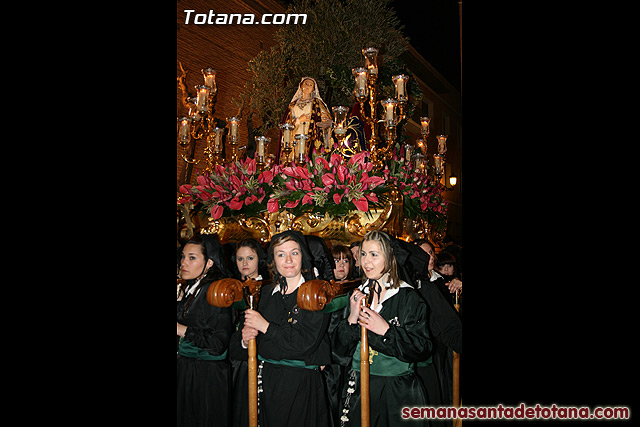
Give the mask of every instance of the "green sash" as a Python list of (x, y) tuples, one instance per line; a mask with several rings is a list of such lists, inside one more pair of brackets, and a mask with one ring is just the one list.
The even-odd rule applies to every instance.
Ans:
[[(385, 376), (400, 376), (409, 374), (414, 372), (414, 363), (403, 362), (396, 358), (376, 351), (369, 347), (370, 375)], [(360, 372), (360, 353), (361, 343), (359, 341), (352, 359), (352, 369)]]
[(304, 368), (309, 369), (317, 369), (320, 367), (317, 365), (306, 365), (304, 361), (298, 360), (285, 359), (277, 360), (263, 358), (262, 356), (258, 355), (258, 359), (270, 363), (290, 367)]
[(178, 353), (179, 354), (185, 357), (195, 358), (197, 359), (211, 361), (217, 361), (226, 359), (227, 353), (227, 349), (220, 355), (213, 355), (207, 351), (196, 346), (190, 341), (182, 339), (179, 344)]

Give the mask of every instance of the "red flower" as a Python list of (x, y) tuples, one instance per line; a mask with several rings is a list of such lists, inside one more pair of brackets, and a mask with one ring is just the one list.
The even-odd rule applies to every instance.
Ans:
[(305, 168), (299, 167), (299, 166), (295, 169), (298, 177), (305, 179), (308, 179), (309, 177), (308, 170)]
[(322, 164), (324, 169), (326, 170), (330, 168), (329, 164), (326, 159), (325, 159), (322, 157), (317, 157), (316, 160), (316, 164)]
[(302, 204), (313, 204), (313, 202), (311, 196), (314, 193), (308, 192), (310, 193), (306, 193), (302, 200)]
[(366, 212), (368, 209), (368, 202), (366, 197), (361, 197), (361, 198), (357, 200), (353, 200), (353, 202), (357, 209), (361, 211)]
[(335, 176), (331, 173), (326, 173), (321, 178), (323, 185), (328, 186), (335, 184)]
[(261, 183), (269, 183), (273, 180), (274, 174), (271, 170), (264, 170), (259, 176), (258, 181)]
[(301, 199), (295, 199), (297, 200), (290, 201), (285, 204), (285, 208), (294, 208), (299, 204), (300, 200)]
[(233, 209), (234, 210), (239, 210), (242, 208), (243, 204), (243, 202), (237, 199), (239, 198), (236, 196), (230, 201), (228, 203), (229, 208)]
[(251, 195), (247, 197), (244, 202), (246, 206), (247, 205), (252, 204), (258, 200), (258, 197), (254, 195)]
[(336, 204), (340, 204), (342, 197), (342, 195), (336, 193), (333, 195), (333, 199)]
[(267, 210), (272, 213), (276, 212), (280, 209), (278, 200), (274, 198), (271, 198), (267, 203)]
[(349, 163), (350, 164), (352, 165), (358, 163), (359, 166), (362, 167), (364, 166), (364, 159), (368, 154), (369, 153), (365, 151), (361, 151), (350, 158)]
[(285, 187), (290, 190), (292, 191), (296, 191), (296, 187), (295, 186), (291, 181), (287, 181), (286, 183), (285, 181)]
[(223, 211), (223, 207), (220, 205), (215, 205), (212, 207), (211, 214), (211, 218), (215, 220), (220, 218), (222, 215)]

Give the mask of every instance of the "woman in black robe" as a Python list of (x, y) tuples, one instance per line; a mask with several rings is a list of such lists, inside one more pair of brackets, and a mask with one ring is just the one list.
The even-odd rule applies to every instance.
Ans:
[(222, 427), (230, 425), (230, 407), (229, 392), (230, 384), (229, 363), (227, 359), (227, 350), (233, 326), (230, 308), (216, 307), (208, 304), (206, 297), (208, 289), (211, 283), (224, 277), (226, 269), (220, 251), (221, 245), (210, 236), (195, 236), (184, 245), (181, 266), (182, 278), (187, 279), (185, 292), (177, 305), (177, 333), (180, 338), (177, 359), (177, 427), (217, 426)]
[(273, 237), (268, 250), (268, 259), (274, 283), (262, 287), (257, 310), (246, 309), (242, 328), (232, 336), (230, 347), (234, 355), (246, 349), (249, 340), (255, 338), (259, 362), (258, 371), (258, 393), (259, 421), (261, 427), (324, 427), (329, 425), (329, 413), (320, 367), (331, 362), (330, 344), (327, 333), (330, 315), (326, 313), (303, 310), (297, 306), (298, 287), (304, 282), (315, 278), (312, 260), (304, 236), (298, 231), (286, 231)]
[[(404, 425), (402, 407), (426, 407), (427, 401), (424, 387), (415, 372), (416, 363), (426, 358), (432, 348), (427, 326), (427, 308), (425, 303), (410, 285), (398, 277), (398, 269), (389, 234), (379, 231), (373, 231), (364, 236), (361, 248), (361, 265), (364, 283), (350, 295), (349, 317), (338, 325), (333, 341), (334, 351), (352, 356), (350, 376), (343, 392), (343, 413), (340, 426), (359, 426), (361, 421), (360, 408), (360, 348), (361, 326), (368, 330), (370, 373), (370, 425), (379, 427)], [(370, 293), (374, 293), (371, 308), (360, 308), (362, 299)], [(426, 420), (412, 420), (411, 425), (427, 425)]]

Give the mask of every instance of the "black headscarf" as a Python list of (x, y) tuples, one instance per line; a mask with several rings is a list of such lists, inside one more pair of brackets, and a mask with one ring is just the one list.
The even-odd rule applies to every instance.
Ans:
[(428, 280), (428, 272), (429, 254), (413, 243), (409, 243), (395, 237), (391, 236), (391, 244), (397, 264), (399, 278), (415, 288), (417, 287), (417, 279), (423, 280)]
[(206, 254), (204, 254), (206, 259), (211, 259), (219, 270), (223, 277), (232, 277), (232, 273), (228, 267), (224, 253), (223, 247), (216, 238), (210, 235), (200, 235), (203, 241), (206, 249)]
[(313, 264), (317, 269), (319, 274), (319, 278), (323, 280), (335, 280), (334, 272), (335, 266), (334, 258), (325, 241), (320, 237), (312, 235), (304, 235), (305, 238), (309, 247), (313, 260)]

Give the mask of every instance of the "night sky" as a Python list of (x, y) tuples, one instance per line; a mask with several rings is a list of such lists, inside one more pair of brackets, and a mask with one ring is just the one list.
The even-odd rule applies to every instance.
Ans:
[(391, 4), (400, 20), (405, 27), (403, 31), (405, 36), (409, 37), (411, 45), (442, 75), (455, 87), (460, 91), (460, 50), (459, 27), (459, 11), (458, 0), (426, 0), (422, 1), (394, 0)]

